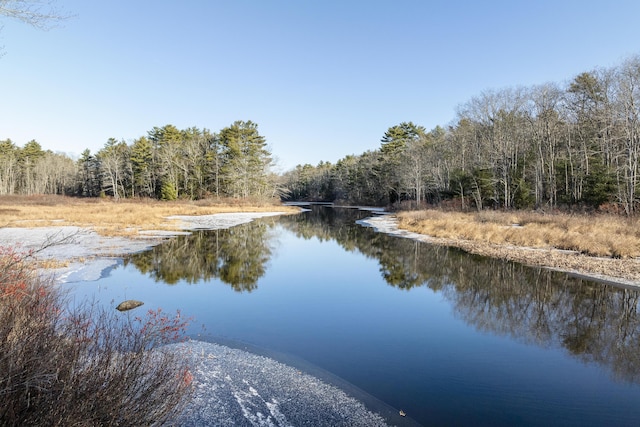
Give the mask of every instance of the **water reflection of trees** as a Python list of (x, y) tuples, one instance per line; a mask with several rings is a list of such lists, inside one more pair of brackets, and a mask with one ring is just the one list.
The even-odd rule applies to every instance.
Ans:
[(251, 291), (256, 288), (258, 279), (264, 275), (267, 263), (272, 255), (271, 239), (267, 237), (276, 219), (264, 219), (253, 223), (241, 225), (224, 230), (204, 231), (195, 232), (188, 236), (181, 236), (170, 240), (146, 252), (133, 255), (126, 259), (125, 262), (134, 264), (139, 271), (152, 277), (157, 281), (162, 281), (168, 284), (174, 284), (181, 280), (192, 283), (214, 279), (218, 279), (230, 285), (237, 291)]
[(562, 346), (572, 355), (585, 362), (596, 362), (610, 367), (616, 378), (633, 382), (640, 382), (640, 319), (638, 315), (639, 291), (592, 282), (544, 269), (527, 267), (519, 264), (467, 254), (459, 250), (429, 245), (406, 239), (393, 238), (353, 223), (363, 214), (355, 210), (319, 208), (305, 215), (282, 218), (281, 223), (300, 236), (306, 238), (334, 239), (347, 250), (357, 250), (367, 256), (378, 260), (382, 276), (390, 285), (403, 289), (424, 285), (441, 293), (454, 304), (456, 315), (480, 330), (510, 336), (518, 340), (540, 346)]
[(572, 278), (565, 275), (541, 269), (535, 269), (496, 260), (484, 260), (484, 262), (471, 262), (458, 274), (453, 277), (451, 283), (444, 290), (444, 294), (454, 303), (456, 312), (461, 318), (483, 330), (504, 334), (539, 345), (561, 345), (575, 356), (586, 362), (596, 362), (610, 366), (618, 378), (633, 381), (640, 380), (639, 332), (640, 326), (637, 313), (638, 301), (638, 291), (607, 286)]
[(270, 235), (276, 222), (303, 239), (335, 240), (347, 251), (357, 251), (377, 261), (383, 278), (389, 285), (405, 290), (424, 285), (444, 295), (453, 305), (457, 316), (480, 330), (512, 337), (520, 341), (541, 346), (561, 346), (580, 360), (609, 366), (617, 378), (640, 383), (640, 318), (637, 314), (640, 292), (586, 281), (556, 272), (468, 254), (459, 250), (425, 244), (411, 240), (391, 237), (358, 225), (355, 221), (368, 215), (355, 209), (316, 208), (306, 214), (264, 219), (225, 230), (201, 232), (171, 240), (151, 251), (131, 256), (128, 260), (144, 273), (170, 284), (183, 280), (190, 283), (218, 279), (230, 285), (237, 291), (250, 291), (256, 288), (258, 280), (264, 273), (272, 252)]

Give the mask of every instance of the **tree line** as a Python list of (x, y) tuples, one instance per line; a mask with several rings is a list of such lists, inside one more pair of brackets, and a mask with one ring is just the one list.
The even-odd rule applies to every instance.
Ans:
[(0, 195), (62, 194), (76, 196), (146, 197), (168, 200), (180, 198), (199, 199), (207, 197), (258, 198), (271, 198), (279, 196), (281, 191), (276, 174), (272, 172), (272, 158), (264, 137), (259, 134), (257, 124), (250, 121), (238, 121), (216, 133), (194, 127), (181, 130), (170, 124), (162, 127), (156, 127), (130, 144), (110, 138), (98, 152), (93, 155), (87, 148), (76, 161), (66, 155), (43, 150), (39, 143), (31, 141), (21, 148), (8, 139), (0, 142)]
[(382, 137), (379, 148), (359, 155), (349, 155), (335, 163), (321, 162), (315, 166), (309, 164), (299, 165), (284, 176), (290, 199), (315, 200), (384, 205), (405, 201), (416, 205), (450, 203), (464, 209), (503, 208), (598, 208), (604, 205), (631, 215), (638, 210), (640, 143), (640, 56), (634, 56), (615, 66), (581, 73), (566, 84), (549, 83), (528, 87), (519, 87), (485, 91), (459, 106), (453, 124), (428, 130), (409, 121), (389, 128)]

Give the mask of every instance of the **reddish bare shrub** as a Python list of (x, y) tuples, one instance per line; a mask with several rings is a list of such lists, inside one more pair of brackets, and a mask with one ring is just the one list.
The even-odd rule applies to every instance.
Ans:
[(0, 249), (0, 403), (0, 425), (12, 426), (33, 425), (63, 426), (70, 425), (86, 426), (95, 425), (158, 425), (170, 421), (180, 410), (191, 389), (192, 376), (184, 357), (174, 351), (164, 351), (162, 345), (178, 337), (188, 323), (179, 316), (171, 317), (156, 311), (143, 318), (132, 319), (129, 315), (98, 308), (95, 304), (88, 304), (66, 311), (64, 301), (55, 287), (32, 274), (32, 268), (22, 255), (7, 249)]

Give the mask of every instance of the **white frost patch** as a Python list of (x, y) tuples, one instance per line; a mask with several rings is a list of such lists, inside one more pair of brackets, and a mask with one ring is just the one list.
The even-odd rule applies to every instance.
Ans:
[[(233, 392), (233, 395), (241, 410), (243, 417), (249, 421), (254, 426), (260, 427), (264, 426), (269, 427), (280, 425), (273, 422), (275, 421), (270, 416), (266, 415), (261, 411), (265, 408), (269, 409), (265, 401), (253, 387), (249, 387), (248, 391), (241, 390), (236, 388)], [(242, 383), (246, 383), (245, 379)]]
[(203, 229), (222, 229), (249, 222), (256, 218), (279, 215), (283, 212), (258, 212), (256, 213), (229, 213), (200, 216), (176, 216), (169, 219), (181, 219), (184, 223), (183, 227), (185, 231), (171, 232), (156, 230), (143, 231), (138, 238), (100, 236), (94, 230), (72, 226), (57, 226), (30, 228), (0, 228), (0, 245), (15, 248), (21, 252), (35, 251), (36, 260), (55, 261), (63, 266), (50, 268), (42, 271), (43, 276), (52, 276), (58, 283), (99, 280), (111, 268), (118, 263), (116, 258), (147, 250), (169, 238), (179, 235), (189, 234), (188, 230)]
[[(387, 425), (380, 416), (367, 410), (363, 404), (340, 389), (272, 359), (221, 345), (195, 341), (173, 345), (180, 354), (190, 355), (193, 368), (196, 392), (174, 424), (182, 426), (231, 426), (240, 425), (289, 427), (303, 425), (322, 427), (326, 426), (381, 427)], [(211, 371), (227, 373), (224, 377), (209, 375)], [(215, 358), (209, 358), (204, 354), (214, 354)]]
[(245, 213), (226, 213), (197, 216), (171, 216), (166, 218), (170, 220), (179, 220), (183, 222), (182, 228), (185, 230), (206, 229), (214, 230), (217, 229), (224, 229), (250, 222), (257, 218), (280, 215), (284, 212), (247, 212)]
[[(57, 281), (61, 283), (71, 283), (83, 281), (95, 281), (101, 279), (103, 276), (104, 272), (118, 265), (118, 261), (116, 259), (104, 258), (98, 258), (83, 263), (79, 262), (73, 262), (66, 267), (61, 269), (52, 269), (52, 272)], [(59, 274), (55, 274), (57, 270), (61, 270)]]
[(396, 217), (391, 215), (383, 215), (381, 216), (371, 217), (356, 221), (356, 223), (363, 226), (373, 228), (377, 232), (385, 233), (405, 237), (417, 239), (425, 237), (426, 236), (398, 229)]
[(278, 402), (275, 398), (270, 402), (265, 402), (265, 404), (269, 410), (271, 414), (279, 426), (292, 427), (294, 426), (288, 422), (286, 417), (282, 413), (279, 408)]
[(383, 233), (399, 237), (411, 239), (426, 242), (432, 242), (435, 240), (430, 236), (416, 233), (398, 228), (397, 219), (394, 215), (383, 215), (381, 216), (371, 217), (355, 222), (360, 225), (373, 228), (377, 232)]
[(54, 261), (54, 265), (60, 265), (42, 271), (43, 276), (51, 275), (57, 282), (69, 282), (100, 279), (107, 269), (111, 268), (118, 262), (114, 257), (146, 250), (159, 243), (163, 239), (134, 239), (123, 237), (107, 237), (98, 235), (95, 231), (73, 226), (26, 228), (0, 228), (0, 244), (4, 246), (10, 246), (21, 252), (33, 252), (36, 259), (42, 261)]

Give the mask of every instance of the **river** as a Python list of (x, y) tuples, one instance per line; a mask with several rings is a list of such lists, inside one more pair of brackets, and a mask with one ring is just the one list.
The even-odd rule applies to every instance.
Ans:
[(241, 343), (317, 367), (360, 389), (388, 405), (401, 409), (422, 425), (640, 425), (640, 318), (638, 314), (639, 291), (575, 278), (565, 274), (468, 254), (462, 251), (381, 234), (355, 223), (372, 213), (357, 209), (318, 206), (298, 215), (265, 218), (225, 230), (203, 231), (175, 238), (151, 250), (124, 258), (119, 265), (98, 281), (72, 284), (75, 290), (111, 305), (127, 298), (143, 300), (147, 308), (161, 307), (168, 312), (178, 309), (192, 319), (190, 334)]

